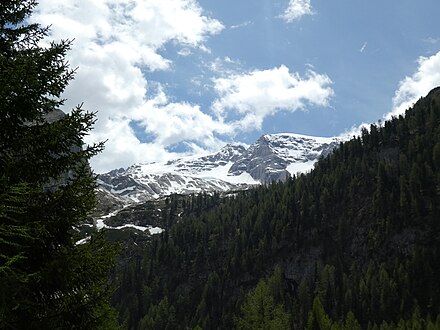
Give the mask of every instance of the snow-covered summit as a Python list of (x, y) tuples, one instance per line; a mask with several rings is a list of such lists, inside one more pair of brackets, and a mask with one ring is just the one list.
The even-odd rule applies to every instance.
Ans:
[(241, 144), (229, 144), (222, 148), (219, 152), (207, 155), (186, 157), (162, 163), (136, 164), (124, 169), (118, 169), (100, 175), (98, 181), (101, 190), (126, 201), (137, 202), (153, 199), (175, 193), (185, 194), (206, 191), (225, 191), (245, 189), (253, 185), (286, 180), (290, 175), (310, 170), (321, 155), (326, 155), (342, 141), (338, 138), (325, 138), (283, 133), (285, 134), (267, 134), (262, 136), (253, 144), (249, 146)]
[[(208, 172), (212, 171), (220, 167), (223, 167), (229, 163), (237, 160), (247, 151), (247, 147), (241, 144), (227, 144), (218, 152), (213, 154), (197, 157), (188, 157), (170, 161), (165, 164), (168, 171), (172, 169), (183, 174), (192, 174), (198, 176), (202, 173), (203, 177), (207, 171)], [(226, 178), (223, 176), (213, 175), (216, 177), (222, 179)]]
[(255, 179), (262, 183), (269, 183), (273, 181), (285, 181), (290, 175), (311, 170), (314, 164), (321, 155), (326, 155), (338, 145), (340, 139), (336, 138), (329, 138), (317, 137), (288, 133), (280, 134), (267, 134), (260, 137), (255, 144), (251, 145), (241, 159), (240, 159), (232, 166), (230, 171), (236, 174), (247, 172)]

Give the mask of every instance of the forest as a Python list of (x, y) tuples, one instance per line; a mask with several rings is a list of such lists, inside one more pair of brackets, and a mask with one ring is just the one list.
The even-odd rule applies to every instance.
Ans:
[(373, 124), (360, 135), (340, 145), (331, 155), (320, 160), (311, 173), (294, 176), (284, 183), (280, 182), (227, 196), (203, 194), (188, 197), (175, 195), (167, 198), (167, 208), (163, 221), (166, 231), (134, 247), (119, 265), (113, 279), (115, 284), (113, 304), (118, 310), (120, 320), (127, 329), (408, 329), (440, 329), (440, 222), (440, 87), (421, 99), (405, 114), (380, 124)]
[(0, 1), (0, 329), (7, 329), (361, 329), (440, 329), (440, 87), (433, 90), (402, 115), (371, 126), (317, 162), (313, 171), (249, 190), (223, 194), (173, 195), (160, 202), (164, 211), (161, 219), (155, 219), (165, 231), (160, 235), (146, 236), (133, 231), (117, 232), (111, 231), (95, 232), (86, 244), (78, 244), (80, 227), (89, 221), (96, 204), (96, 178), (87, 161), (102, 150), (103, 143), (85, 146), (84, 138), (93, 128), (96, 114), (83, 110), (80, 105), (53, 121), (47, 119), (64, 105), (63, 92), (76, 73), (65, 59), (73, 41), (63, 40), (41, 46), (51, 28), (27, 22), (37, 4), (36, 0)]

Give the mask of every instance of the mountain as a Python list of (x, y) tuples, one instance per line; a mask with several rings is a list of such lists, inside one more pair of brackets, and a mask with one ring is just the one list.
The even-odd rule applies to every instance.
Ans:
[(116, 169), (104, 174), (99, 175), (98, 179), (100, 200), (137, 203), (169, 195), (174, 193), (185, 194), (204, 192), (243, 190), (256, 185), (270, 183), (274, 181), (284, 181), (293, 174), (309, 171), (320, 156), (324, 156), (328, 154), (341, 142), (341, 138), (327, 138), (307, 136), (295, 134), (269, 134), (262, 136), (253, 144), (248, 147), (241, 144), (228, 144), (216, 153), (203, 156), (195, 156), (182, 158), (162, 163), (136, 164), (126, 168)]
[(232, 175), (240, 175), (247, 172), (253, 178), (263, 184), (270, 183), (276, 181), (285, 181), (290, 175), (310, 171), (313, 167), (314, 163), (322, 156), (328, 155), (342, 140), (339, 138), (331, 138), (315, 137), (296, 134), (268, 134), (259, 138), (255, 144), (251, 145), (235, 163), (230, 168), (229, 173)]
[[(440, 329), (440, 124), (440, 88), (437, 88), (401, 116), (363, 130), (361, 135), (343, 143), (326, 157), (318, 161), (311, 173), (290, 178), (283, 183), (237, 192), (232, 199), (221, 194), (202, 194), (189, 196), (173, 195), (160, 207), (161, 215), (151, 212), (151, 224), (166, 229), (163, 233), (138, 242), (142, 235), (130, 236), (134, 243), (126, 249), (128, 256), (119, 265), (115, 279), (114, 306), (118, 309), (120, 320), (130, 329), (391, 329)], [(273, 152), (275, 144), (267, 136), (257, 142), (263, 150), (267, 144)], [(251, 168), (250, 161), (242, 164), (243, 173)], [(252, 153), (252, 145), (237, 161)], [(286, 149), (276, 139), (281, 151)]]

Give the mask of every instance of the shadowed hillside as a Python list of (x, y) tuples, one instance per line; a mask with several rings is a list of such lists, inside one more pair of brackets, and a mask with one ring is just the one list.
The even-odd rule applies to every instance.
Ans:
[(242, 192), (227, 198), (216, 195), (203, 195), (188, 197), (178, 203), (181, 212), (167, 213), (173, 225), (141, 246), (120, 268), (115, 280), (119, 286), (113, 299), (128, 329), (191, 329), (197, 326), (207, 329), (255, 328), (264, 324), (269, 328), (284, 327), (318, 329), (352, 329), (359, 328), (404, 329), (420, 324), (425, 328), (440, 326), (440, 262), (440, 89), (436, 88), (407, 111), (405, 117), (394, 118), (381, 126), (373, 125), (360, 136), (340, 145), (333, 153), (318, 162), (312, 173), (291, 178), (286, 182)]

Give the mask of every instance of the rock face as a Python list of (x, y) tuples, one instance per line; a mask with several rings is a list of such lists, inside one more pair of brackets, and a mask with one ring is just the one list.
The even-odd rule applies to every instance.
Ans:
[(248, 173), (256, 180), (257, 180), (263, 184), (270, 183), (276, 181), (285, 181), (290, 175), (286, 168), (288, 164), (286, 160), (278, 156), (270, 144), (267, 136), (262, 136), (255, 144), (250, 146), (250, 147), (240, 160), (235, 163), (231, 167), (229, 172), (235, 175), (238, 175), (244, 172)]
[(243, 157), (233, 164), (229, 172), (236, 175), (246, 172), (263, 184), (267, 184), (276, 181), (285, 181), (290, 175), (299, 172), (304, 172), (311, 169), (320, 156), (325, 156), (338, 146), (340, 139), (336, 138), (323, 138), (306, 136), (294, 134), (274, 134), (270, 135), (264, 135), (243, 154)]
[(137, 203), (158, 198), (174, 193), (185, 194), (203, 192), (241, 190), (259, 184), (266, 184), (276, 181), (285, 181), (290, 175), (311, 170), (320, 156), (325, 156), (338, 146), (341, 139), (337, 138), (326, 138), (306, 136), (295, 134), (271, 134), (260, 137), (256, 143), (248, 147), (241, 144), (229, 144), (216, 153), (199, 157), (188, 157), (170, 161), (166, 163), (136, 164), (124, 169), (116, 169), (104, 174), (99, 175), (98, 180), (99, 187), (102, 196), (109, 195), (105, 197), (107, 201), (111, 201), (111, 195), (118, 201), (133, 202)]
[(116, 195), (101, 187), (99, 187), (96, 191), (97, 206), (96, 206), (92, 215), (95, 218), (107, 215), (115, 211), (123, 208), (127, 201)]

